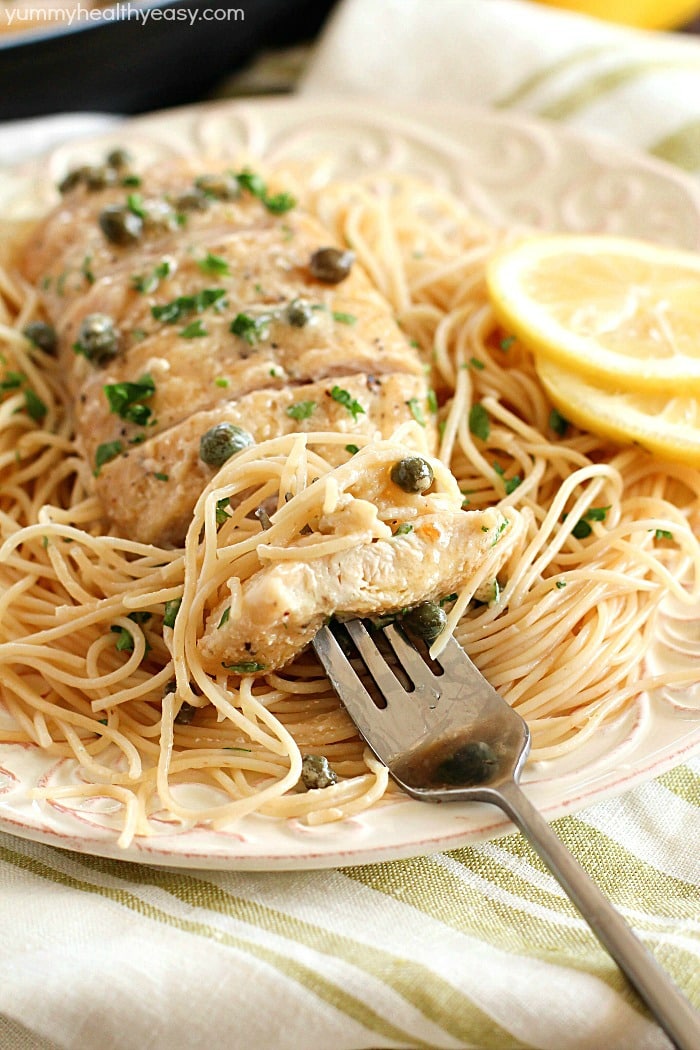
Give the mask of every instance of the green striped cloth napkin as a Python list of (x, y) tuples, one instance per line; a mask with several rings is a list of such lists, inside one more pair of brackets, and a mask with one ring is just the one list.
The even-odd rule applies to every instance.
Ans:
[[(514, 832), (496, 840), (423, 858), (329, 871), (250, 873), (167, 870), (75, 854), (0, 834), (0, 1046), (5, 1050), (349, 1050), (420, 1048), (450, 1050), (666, 1050), (670, 1044), (642, 1008), (603, 949), (523, 838)], [(682, 37), (635, 33), (514, 0), (349, 0), (341, 4), (309, 61), (300, 85), (304, 93), (372, 94), (399, 103), (442, 101), (514, 108), (613, 136), (693, 170), (700, 169), (700, 46)], [(694, 1003), (700, 1006), (700, 759), (695, 758), (630, 792), (555, 821), (554, 828)]]
[[(638, 1004), (619, 972), (523, 838), (511, 833), (494, 841), (433, 856), (326, 872), (236, 873), (180, 872), (79, 855), (0, 835), (1, 924), (0, 1046), (14, 1050), (151, 1050), (219, 1047), (256, 1049), (473, 1048), (480, 1050), (665, 1050), (669, 1044)], [(696, 1003), (700, 1000), (700, 886), (697, 845), (700, 760), (695, 759), (617, 800), (606, 801), (553, 823), (556, 831), (644, 939), (666, 970)]]

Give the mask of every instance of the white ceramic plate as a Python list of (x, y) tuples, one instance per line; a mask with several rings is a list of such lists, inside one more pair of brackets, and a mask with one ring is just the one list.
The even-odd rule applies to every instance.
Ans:
[[(73, 164), (103, 157), (106, 144), (125, 143), (143, 160), (194, 152), (234, 156), (246, 152), (273, 160), (322, 154), (329, 158), (327, 171), (345, 176), (386, 166), (431, 178), (461, 195), (486, 217), (548, 228), (628, 234), (688, 248), (700, 248), (700, 190), (669, 167), (617, 148), (607, 140), (595, 140), (516, 116), (467, 109), (385, 112), (374, 103), (300, 100), (250, 101), (189, 108), (141, 118), (100, 138), (60, 147), (43, 161), (0, 173), (0, 208), (17, 216), (35, 216), (51, 204), (55, 179)], [(27, 800), (28, 789), (37, 784), (66, 783), (80, 775), (74, 763), (52, 759), (33, 746), (0, 745), (0, 827), (17, 835), (83, 852), (169, 866), (244, 869), (296, 869), (357, 864), (433, 852), (501, 833), (510, 826), (495, 808), (473, 804), (436, 806), (410, 801), (384, 806), (361, 817), (317, 828), (255, 816), (228, 832), (199, 827), (183, 829), (154, 821), (154, 834), (123, 851), (118, 848), (115, 816), (107, 799), (57, 805)], [(700, 750), (700, 689), (644, 697), (625, 724), (600, 733), (571, 757), (528, 769), (524, 782), (528, 795), (549, 819), (631, 788)], [(649, 660), (653, 670), (700, 661), (700, 611), (667, 607)]]

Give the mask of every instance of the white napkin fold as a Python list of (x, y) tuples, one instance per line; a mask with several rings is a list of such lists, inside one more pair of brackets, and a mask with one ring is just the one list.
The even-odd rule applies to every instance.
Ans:
[(654, 153), (692, 170), (700, 168), (700, 44), (695, 37), (630, 29), (524, 0), (369, 0), (344, 0), (334, 13), (299, 85), (304, 94), (370, 95), (402, 105), (411, 102), (478, 105), (516, 109), (601, 133)]

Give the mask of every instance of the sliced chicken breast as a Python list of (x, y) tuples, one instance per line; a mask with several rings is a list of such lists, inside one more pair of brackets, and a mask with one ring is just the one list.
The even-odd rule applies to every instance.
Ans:
[(522, 520), (516, 512), (506, 519), (496, 508), (474, 513), (445, 507), (443, 500), (426, 500), (421, 513), (412, 522), (412, 531), (384, 538), (371, 538), (336, 553), (306, 560), (300, 547), (298, 560), (286, 559), (262, 568), (242, 584), (233, 577), (210, 615), (199, 646), (205, 668), (214, 674), (255, 665), (262, 670), (284, 666), (330, 617), (368, 617), (399, 611), (426, 601), (436, 601), (459, 589), (491, 559), (490, 572), (495, 577), (522, 528)]
[[(177, 160), (146, 173), (141, 181), (118, 165), (68, 176), (61, 201), (29, 241), (23, 271), (41, 289), (45, 311), (57, 329), (66, 382), (75, 402), (76, 443), (92, 469), (96, 491), (116, 532), (140, 542), (176, 546), (183, 543), (198, 498), (222, 464), (202, 454), (201, 438), (221, 423), (240, 428), (251, 443), (298, 432), (333, 431), (349, 439), (318, 448), (336, 472), (348, 471), (360, 435), (383, 441), (412, 419), (422, 454), (436, 449), (435, 403), (418, 350), (406, 340), (387, 303), (349, 251), (334, 241), (317, 219), (294, 205), (282, 186), (267, 187), (256, 175), (192, 160)], [(291, 660), (329, 616), (371, 616), (438, 599), (488, 572), (494, 577), (523, 530), (518, 512), (464, 512), (456, 482), (404, 490), (384, 467), (357, 471), (352, 486), (340, 489), (338, 503), (286, 540), (284, 555), (274, 552), (275, 526), (259, 539), (259, 570), (243, 581), (233, 574), (208, 603), (199, 646), (206, 669), (214, 674), (243, 667), (279, 667)], [(406, 445), (392, 450), (393, 460), (412, 452)]]

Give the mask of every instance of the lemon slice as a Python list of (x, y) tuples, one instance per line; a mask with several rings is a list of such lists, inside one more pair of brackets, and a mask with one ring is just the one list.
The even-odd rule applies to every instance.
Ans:
[(551, 401), (566, 419), (587, 430), (623, 444), (635, 443), (657, 456), (700, 468), (700, 400), (683, 393), (673, 396), (663, 393), (606, 390), (549, 359), (537, 355), (535, 362), (539, 377)]
[(526, 238), (496, 253), (487, 270), (488, 290), (499, 322), (533, 351), (564, 364), (608, 389), (678, 390), (680, 385), (700, 394), (700, 254), (660, 247), (643, 241), (600, 235), (555, 234)]
[(680, 26), (689, 21), (698, 11), (700, 6), (696, 0), (638, 0), (540, 0), (540, 2), (582, 13), (613, 22), (649, 29), (666, 29)]

